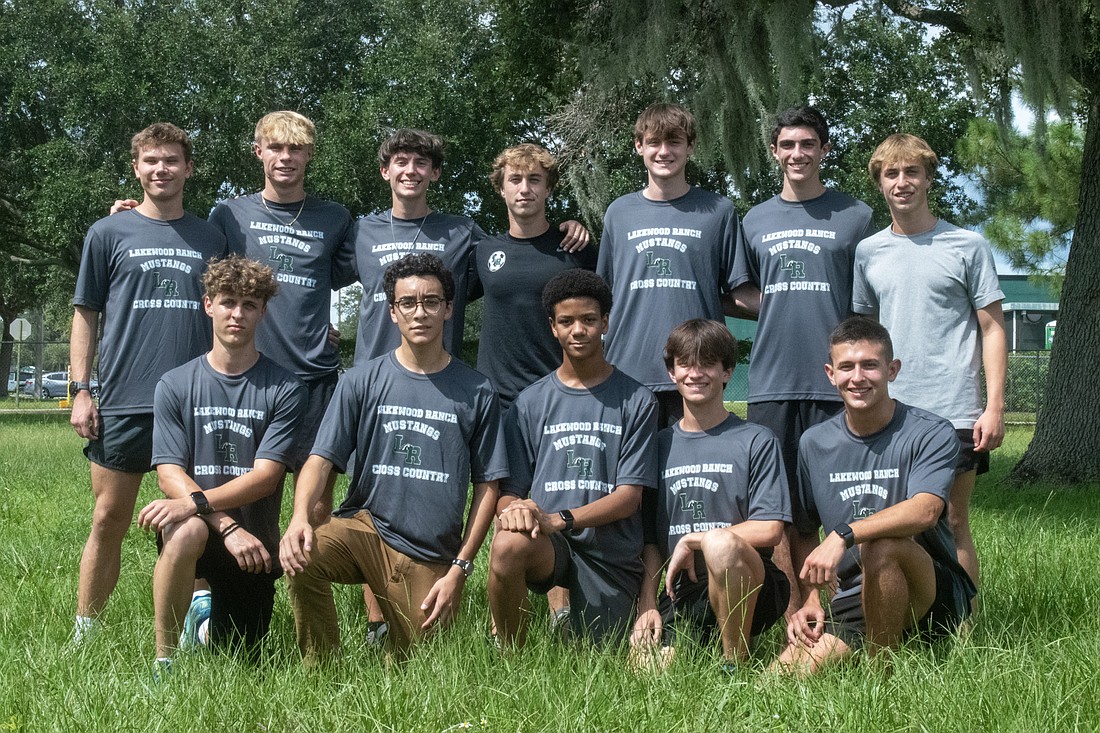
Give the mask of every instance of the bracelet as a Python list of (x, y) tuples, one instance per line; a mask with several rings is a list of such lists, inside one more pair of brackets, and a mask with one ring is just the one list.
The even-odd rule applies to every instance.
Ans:
[(236, 521), (232, 521), (224, 530), (221, 531), (221, 536), (223, 539), (229, 536), (233, 532), (240, 528), (240, 524)]

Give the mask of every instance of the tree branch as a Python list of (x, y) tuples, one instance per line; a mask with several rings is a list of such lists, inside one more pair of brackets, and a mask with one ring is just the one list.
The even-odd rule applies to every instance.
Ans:
[(922, 6), (903, 0), (881, 0), (881, 2), (895, 14), (902, 17), (928, 25), (937, 25), (959, 34), (969, 36), (977, 36), (978, 34), (965, 15), (951, 11), (939, 10)]

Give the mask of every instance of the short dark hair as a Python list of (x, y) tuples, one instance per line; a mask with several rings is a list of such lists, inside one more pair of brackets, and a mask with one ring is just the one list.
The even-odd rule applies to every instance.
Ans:
[(870, 318), (856, 315), (848, 318), (840, 323), (831, 333), (829, 339), (830, 353), (828, 362), (832, 362), (832, 348), (839, 344), (865, 341), (882, 345), (887, 361), (893, 361), (893, 349), (892, 340), (887, 329), (876, 321)]
[(140, 156), (141, 151), (145, 148), (177, 144), (181, 146), (185, 162), (190, 162), (192, 158), (192, 142), (186, 132), (174, 124), (165, 122), (156, 122), (135, 134), (131, 140), (131, 157), (136, 162)]
[(388, 302), (391, 306), (395, 304), (395, 287), (398, 280), (410, 277), (434, 277), (438, 279), (443, 288), (445, 301), (453, 301), (455, 293), (454, 279), (451, 272), (446, 268), (441, 259), (434, 255), (426, 253), (412, 253), (396, 261), (385, 270), (383, 278), (383, 288)]
[(663, 354), (666, 369), (671, 370), (678, 359), (687, 364), (701, 365), (715, 363), (721, 363), (724, 369), (734, 369), (738, 359), (737, 342), (725, 325), (716, 321), (705, 319), (692, 319), (681, 324), (670, 332)]
[(821, 146), (826, 145), (829, 141), (829, 133), (826, 118), (821, 111), (811, 106), (800, 106), (790, 108), (780, 113), (777, 117), (771, 135), (771, 144), (776, 146), (781, 129), (788, 127), (808, 127), (813, 129), (817, 135)]
[(380, 146), (378, 152), (378, 159), (381, 167), (387, 167), (393, 155), (401, 152), (417, 154), (429, 158), (433, 169), (441, 169), (445, 154), (445, 144), (443, 138), (438, 135), (423, 130), (402, 128), (394, 131)]
[(544, 288), (542, 295), (542, 304), (549, 318), (553, 319), (555, 315), (554, 309), (559, 302), (572, 298), (591, 298), (599, 303), (601, 316), (609, 314), (612, 304), (612, 293), (606, 282), (593, 272), (578, 268), (574, 268), (562, 272), (552, 278)]
[(212, 260), (204, 273), (203, 280), (206, 297), (213, 300), (219, 295), (231, 295), (257, 298), (265, 304), (277, 294), (278, 286), (272, 269), (258, 261), (236, 254), (232, 254), (222, 259)]

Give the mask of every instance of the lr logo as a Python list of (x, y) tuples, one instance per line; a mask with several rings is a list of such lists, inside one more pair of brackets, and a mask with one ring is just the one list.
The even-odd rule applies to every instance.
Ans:
[(646, 268), (655, 269), (657, 276), (670, 276), (672, 272), (669, 259), (656, 256), (653, 250), (646, 250)]
[(408, 465), (421, 465), (421, 447), (413, 444), (404, 442), (403, 435), (395, 433), (392, 452), (405, 454), (404, 464)]
[(280, 253), (277, 247), (273, 245), (270, 248), (270, 253), (269, 262), (277, 263), (276, 272), (293, 272), (293, 257), (289, 255)]
[(586, 458), (576, 457), (573, 450), (567, 450), (566, 459), (566, 468), (573, 468), (578, 470), (579, 477), (584, 478), (590, 478), (592, 475), (592, 458)]
[(780, 256), (780, 269), (788, 272), (789, 276), (793, 279), (803, 279), (806, 277), (805, 272), (805, 265), (803, 261), (795, 260), (788, 260), (787, 255), (784, 254)]
[(236, 464), (238, 460), (236, 446), (233, 442), (224, 439), (221, 433), (216, 433), (216, 453), (222, 462)]
[(705, 509), (703, 501), (699, 500), (688, 500), (686, 493), (679, 493), (680, 509), (683, 512), (687, 512), (691, 513), (692, 519), (701, 519), (705, 518)]
[(158, 271), (154, 271), (155, 285), (156, 288), (162, 290), (165, 298), (170, 298), (179, 297), (179, 291), (177, 281), (173, 279), (162, 279)]

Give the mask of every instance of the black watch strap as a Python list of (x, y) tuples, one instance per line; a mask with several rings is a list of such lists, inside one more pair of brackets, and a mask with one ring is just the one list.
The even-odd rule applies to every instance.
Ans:
[(565, 526), (563, 532), (567, 534), (573, 533), (575, 520), (573, 514), (568, 510), (562, 510), (558, 514), (565, 523)]
[(191, 492), (190, 496), (197, 508), (197, 515), (209, 515), (213, 510), (205, 496), (203, 491)]
[(75, 397), (78, 392), (83, 391), (88, 391), (90, 394), (90, 386), (87, 382), (71, 381), (69, 384), (69, 392), (71, 397)]
[(834, 530), (844, 541), (846, 549), (853, 547), (855, 543), (854, 538), (854, 532), (849, 524), (843, 523)]

